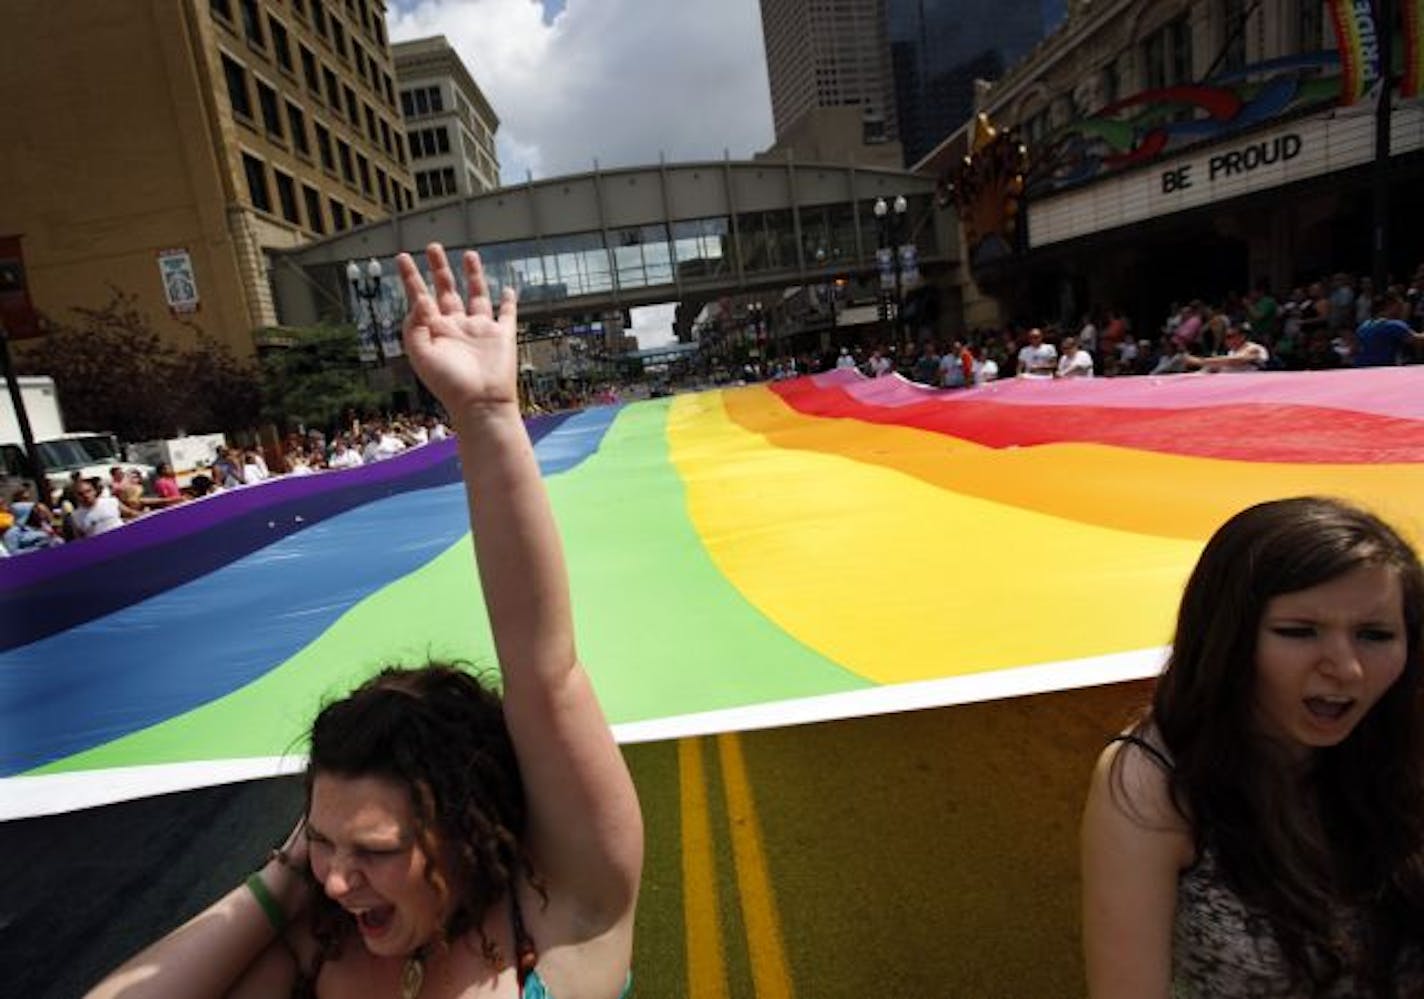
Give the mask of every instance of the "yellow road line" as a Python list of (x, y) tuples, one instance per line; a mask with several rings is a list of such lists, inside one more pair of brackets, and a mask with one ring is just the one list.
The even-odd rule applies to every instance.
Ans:
[(700, 739), (680, 739), (678, 743), (679, 779), (681, 810), (683, 891), (689, 999), (726, 999), (729, 995), (722, 944), (708, 799)]
[(739, 892), (756, 999), (792, 999), (793, 990), (758, 821), (739, 737), (735, 732), (717, 736)]

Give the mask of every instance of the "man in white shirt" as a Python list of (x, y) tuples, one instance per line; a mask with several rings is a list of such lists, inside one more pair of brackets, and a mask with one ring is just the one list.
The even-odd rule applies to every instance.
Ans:
[(376, 460), (384, 460), (407, 449), (405, 444), (391, 429), (381, 429), (375, 451)]
[(851, 369), (857, 367), (856, 361), (845, 346), (840, 348), (835, 367), (842, 370)]
[(1051, 344), (1044, 342), (1042, 331), (1036, 327), (1028, 331), (1028, 343), (1019, 350), (1018, 357), (1017, 374), (1021, 377), (1051, 378), (1055, 373), (1058, 355), (1056, 348)]
[(328, 462), (328, 468), (337, 469), (360, 467), (363, 463), (362, 456), (355, 450), (349, 447), (344, 438), (337, 440), (331, 457)]
[(1223, 356), (1203, 357), (1187, 356), (1186, 367), (1209, 372), (1245, 372), (1261, 370), (1269, 362), (1269, 352), (1264, 346), (1248, 339), (1249, 323), (1232, 323), (1227, 329), (1224, 339), (1228, 353)]
[(1059, 378), (1091, 378), (1094, 374), (1092, 357), (1086, 349), (1081, 348), (1074, 337), (1066, 337), (1063, 342), (1063, 349), (1057, 365), (1055, 376)]
[(111, 495), (101, 496), (90, 480), (81, 480), (75, 488), (77, 504), (71, 515), (71, 523), (77, 536), (86, 538), (96, 536), (120, 527), (132, 514)]

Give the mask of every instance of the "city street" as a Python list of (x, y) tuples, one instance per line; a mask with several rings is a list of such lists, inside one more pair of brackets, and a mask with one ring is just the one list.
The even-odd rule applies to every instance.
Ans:
[[(1083, 995), (1077, 912), (1077, 827), (1086, 777), (1104, 740), (1149, 696), (1149, 683), (1140, 682), (1011, 700), (627, 748), (647, 825), (647, 853), (633, 969), (637, 996), (700, 999), (849, 999), (879, 993), (993, 999)], [(133, 951), (239, 883), (288, 829), (302, 798), (298, 778), (192, 791), (60, 816), (0, 824), (0, 873), (8, 887), (0, 914), (0, 961), (12, 993), (39, 999), (70, 999)]]

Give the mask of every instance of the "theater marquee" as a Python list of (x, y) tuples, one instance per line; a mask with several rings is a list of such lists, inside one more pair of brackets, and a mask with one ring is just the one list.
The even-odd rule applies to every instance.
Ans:
[[(1290, 123), (1269, 130), (1235, 137), (1141, 169), (1062, 194), (1035, 200), (1028, 205), (1028, 232), (1030, 248), (1036, 248), (1358, 166), (1374, 157), (1374, 121), (1372, 113), (1364, 108)], [(1394, 108), (1391, 141), (1393, 155), (1424, 149), (1424, 109), (1414, 102)]]

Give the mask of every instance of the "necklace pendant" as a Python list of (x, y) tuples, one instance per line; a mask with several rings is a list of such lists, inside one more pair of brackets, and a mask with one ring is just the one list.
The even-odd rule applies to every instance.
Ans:
[(401, 973), (400, 990), (401, 999), (416, 999), (422, 988), (425, 974), (423, 957), (415, 954), (406, 959)]

